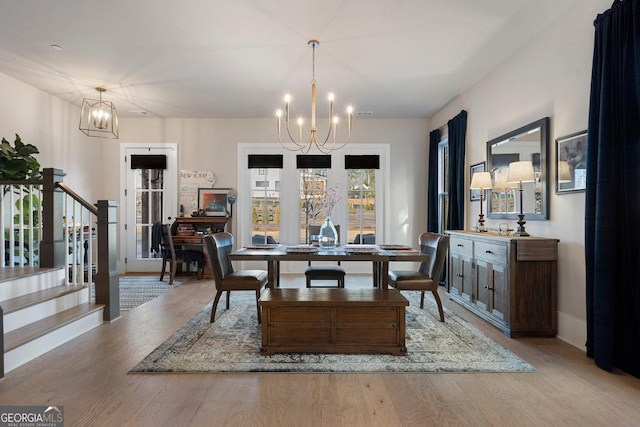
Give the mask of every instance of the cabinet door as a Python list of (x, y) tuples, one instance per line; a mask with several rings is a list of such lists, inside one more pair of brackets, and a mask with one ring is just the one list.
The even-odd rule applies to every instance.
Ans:
[(483, 311), (491, 312), (491, 303), (492, 277), (492, 267), (490, 263), (482, 260), (476, 260), (477, 278), (478, 276), (474, 302), (477, 307)]
[(493, 264), (491, 271), (492, 295), (491, 304), (491, 312), (493, 316), (506, 323), (508, 306), (508, 266), (501, 264)]
[(453, 252), (452, 252), (450, 257), (451, 263), (451, 273), (449, 278), (450, 284), (450, 292), (453, 292), (467, 301), (471, 301), (473, 296), (473, 285), (474, 279), (473, 275), (472, 260), (465, 255)]
[(477, 286), (477, 291), (475, 305), (480, 309), (486, 312), (501, 322), (505, 322), (505, 314), (507, 307), (507, 289), (508, 281), (507, 267), (502, 264), (492, 263), (482, 260), (477, 260), (477, 273), (478, 277)]

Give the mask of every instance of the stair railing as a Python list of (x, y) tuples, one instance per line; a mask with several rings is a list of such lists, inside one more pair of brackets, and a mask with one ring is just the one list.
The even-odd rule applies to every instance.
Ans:
[(18, 268), (33, 267), (65, 269), (65, 284), (80, 284), (87, 287), (90, 301), (105, 305), (103, 320), (110, 321), (120, 316), (118, 275), (117, 268), (117, 218), (116, 214), (117, 202), (101, 199), (94, 205), (86, 201), (63, 182), (64, 173), (61, 169), (47, 168), (42, 171), (42, 181), (0, 182), (2, 201), (0, 205), (0, 226), (3, 231), (0, 241), (0, 260), (3, 268)]

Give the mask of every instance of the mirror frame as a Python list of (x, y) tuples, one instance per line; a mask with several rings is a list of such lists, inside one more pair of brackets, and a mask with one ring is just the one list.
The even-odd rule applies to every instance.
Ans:
[[(487, 170), (492, 172), (493, 168), (492, 163), (492, 147), (507, 140), (514, 139), (519, 136), (540, 127), (540, 173), (541, 195), (542, 206), (540, 213), (524, 212), (525, 220), (547, 220), (549, 209), (549, 181), (548, 168), (549, 130), (549, 117), (545, 117), (541, 119), (493, 139), (487, 142), (486, 154)], [(497, 213), (491, 211), (491, 193), (487, 200), (487, 218), (498, 219), (518, 219), (518, 213)]]

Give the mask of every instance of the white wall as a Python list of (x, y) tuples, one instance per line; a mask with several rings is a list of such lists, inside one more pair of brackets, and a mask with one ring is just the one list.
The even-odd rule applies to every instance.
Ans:
[[(611, 7), (611, 0), (592, 0), (578, 2), (555, 23), (547, 28), (541, 28), (540, 34), (472, 88), (460, 95), (431, 119), (433, 128), (444, 124), (462, 109), (468, 110), (467, 146), (466, 157), (468, 165), (486, 160), (486, 141), (546, 116), (551, 118), (549, 158), (550, 208), (549, 221), (527, 221), (526, 230), (534, 236), (559, 238), (558, 283), (559, 337), (580, 348), (584, 348), (586, 336), (585, 270), (584, 249), (584, 193), (555, 195), (555, 139), (587, 128), (594, 31), (593, 22), (597, 15)], [(471, 227), (479, 213), (479, 203), (466, 201), (466, 228)], [(502, 220), (487, 220), (488, 227), (497, 227)]]
[(93, 178), (99, 180), (102, 175), (102, 165), (100, 152), (105, 144), (118, 144), (114, 141), (87, 137), (78, 130), (80, 109), (62, 100), (0, 73), (0, 91), (2, 98), (0, 105), (0, 135), (13, 144), (16, 132), (20, 136), (23, 142), (33, 144), (39, 149), (40, 153), (35, 156), (43, 168), (53, 167), (64, 170), (68, 175), (63, 180), (81, 196), (92, 203), (102, 198)]

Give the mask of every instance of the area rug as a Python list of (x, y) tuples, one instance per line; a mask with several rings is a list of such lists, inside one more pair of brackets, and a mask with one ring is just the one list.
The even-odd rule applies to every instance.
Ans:
[(260, 355), (259, 349), (261, 342), (261, 332), (257, 320), (254, 296), (252, 292), (234, 292), (231, 296), (230, 309), (226, 311), (224, 301), (219, 304), (215, 323), (209, 324), (211, 305), (206, 306), (184, 325), (132, 369), (130, 373), (162, 373), (173, 372), (196, 373), (227, 372), (467, 372), (534, 372), (533, 367), (488, 337), (478, 329), (449, 310), (445, 310), (445, 323), (439, 322), (437, 309), (434, 303), (425, 298), (425, 310), (419, 309), (419, 292), (407, 292), (402, 294), (411, 302), (406, 313), (406, 343), (408, 351), (406, 356), (379, 355), (291, 354)]
[(119, 276), (120, 300), (120, 310), (131, 310), (151, 300), (183, 283), (182, 279), (179, 280), (174, 278), (173, 284), (169, 285), (167, 276), (164, 281), (160, 281), (158, 275), (153, 276)]

